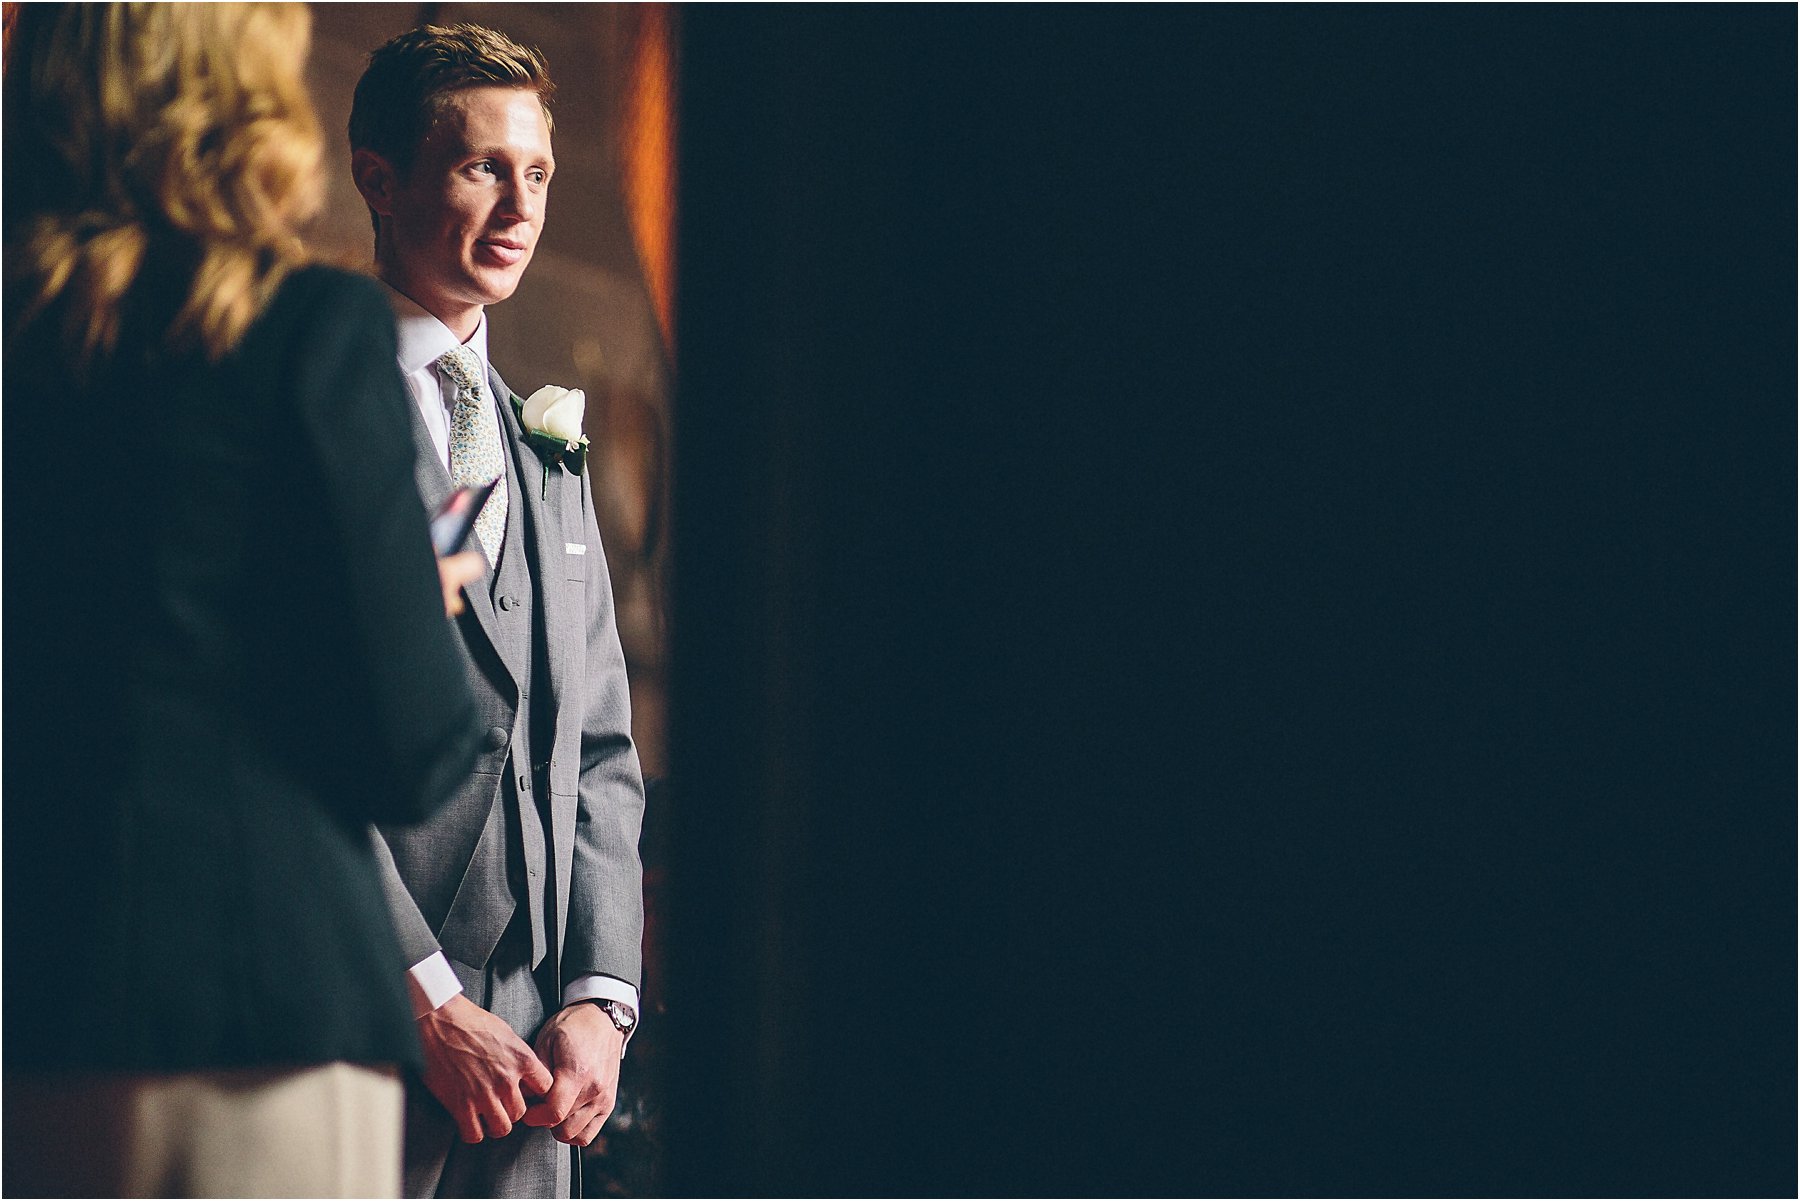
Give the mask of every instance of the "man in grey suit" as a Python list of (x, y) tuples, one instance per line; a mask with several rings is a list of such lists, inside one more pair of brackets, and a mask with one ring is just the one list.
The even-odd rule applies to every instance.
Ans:
[(548, 100), (553, 87), (539, 54), (487, 29), (464, 25), (413, 29), (376, 50), (357, 89), (350, 124), (353, 176), (375, 223), (377, 268), (398, 313), (400, 367), (411, 391), (418, 483), (429, 507), (460, 484), (500, 478), (475, 532), (491, 566), (458, 624), (468, 669), (487, 729), (486, 749), (465, 787), (423, 827), (385, 830), (377, 840), (425, 1051), (426, 1073), (409, 1087), (404, 1188), (410, 1196), (569, 1196), (577, 1149), (590, 1143), (611, 1111), (625, 1043), (638, 1014), (642, 907), (638, 845), (644, 794), (630, 730), (626, 674), (584, 460), (526, 435), (519, 401), (487, 360), (486, 306), (511, 296), (534, 252), (554, 168)]

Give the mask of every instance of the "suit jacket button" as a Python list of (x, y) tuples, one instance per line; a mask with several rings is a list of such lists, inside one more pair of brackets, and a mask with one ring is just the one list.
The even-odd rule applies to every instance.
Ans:
[(498, 750), (504, 747), (508, 740), (506, 730), (501, 727), (495, 726), (489, 728), (484, 739), (488, 750)]
[(517, 602), (513, 596), (509, 595), (502, 595), (500, 598), (500, 605), (503, 610), (510, 610), (514, 608)]
[(530, 791), (530, 779), (528, 775), (521, 773), (518, 777), (517, 784), (519, 793), (525, 793)]

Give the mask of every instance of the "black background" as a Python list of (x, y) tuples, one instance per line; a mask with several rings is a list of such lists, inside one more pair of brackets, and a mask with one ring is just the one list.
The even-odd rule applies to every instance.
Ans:
[(672, 853), (670, 1185), (700, 1194), (1792, 1195), (1795, 1189), (1795, 11), (1791, 6), (1347, 7), (691, 8), (683, 12)]

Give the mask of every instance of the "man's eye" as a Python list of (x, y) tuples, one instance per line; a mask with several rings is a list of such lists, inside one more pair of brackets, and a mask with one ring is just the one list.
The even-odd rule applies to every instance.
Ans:
[(534, 184), (542, 185), (547, 182), (548, 176), (543, 171), (534, 171), (528, 174), (530, 179)]
[(484, 160), (474, 164), (474, 170), (481, 172), (492, 174), (496, 173), (495, 165), (490, 161)]

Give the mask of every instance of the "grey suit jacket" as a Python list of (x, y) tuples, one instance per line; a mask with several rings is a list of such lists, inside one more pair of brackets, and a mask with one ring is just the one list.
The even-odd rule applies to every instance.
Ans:
[[(502, 431), (509, 450), (510, 521), (520, 520), (537, 592), (533, 613), (544, 629), (549, 674), (531, 703), (554, 707), (553, 745), (534, 747), (534, 758), (549, 762), (546, 836), (557, 889), (551, 947), (562, 984), (592, 972), (612, 976), (641, 988), (642, 886), (638, 846), (645, 798), (636, 750), (631, 738), (627, 677), (587, 471), (576, 477), (558, 465), (544, 478), (542, 462), (525, 441), (511, 391), (490, 365), (489, 386), (502, 401)], [(470, 777), (449, 803), (424, 825), (408, 828), (380, 828), (376, 855), (407, 964), (416, 964), (439, 950), (472, 968), (483, 968), (493, 947), (495, 907), (514, 905), (492, 860), (504, 852), (505, 820), (501, 792), (512, 740), (530, 718), (521, 708), (519, 685), (497, 648), (493, 602), (486, 582), (467, 589), (469, 602), (457, 625), (488, 741)], [(451, 481), (413, 403), (406, 406), (417, 446), (416, 477), (427, 509), (434, 512), (451, 490)]]

